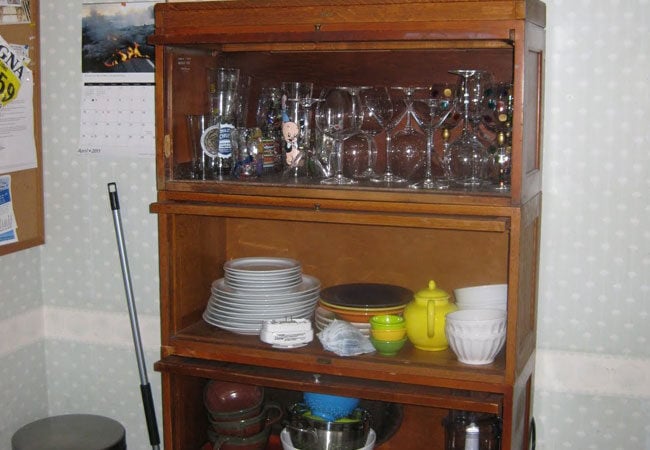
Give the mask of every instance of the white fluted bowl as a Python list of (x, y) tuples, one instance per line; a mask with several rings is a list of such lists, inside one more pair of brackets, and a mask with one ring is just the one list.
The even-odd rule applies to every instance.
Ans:
[(472, 365), (482, 365), (492, 363), (503, 347), (505, 342), (506, 337), (505, 333), (497, 335), (485, 337), (480, 337), (458, 336), (452, 333), (448, 333), (447, 337), (450, 347), (457, 357), (460, 362)]
[(473, 365), (480, 365), (492, 363), (503, 347), (506, 339), (506, 312), (498, 309), (490, 309), (478, 310), (460, 310), (447, 314), (445, 326), (446, 335), (450, 347), (460, 362)]
[(507, 312), (499, 309), (470, 309), (466, 310), (458, 310), (447, 314), (445, 318), (446, 324), (446, 328), (458, 336), (471, 336), (475, 337), (499, 335), (505, 333), (507, 322)]

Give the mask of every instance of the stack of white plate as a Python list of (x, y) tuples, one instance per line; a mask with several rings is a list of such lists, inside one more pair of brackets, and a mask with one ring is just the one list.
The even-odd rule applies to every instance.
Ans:
[(320, 286), (319, 280), (311, 276), (302, 274), (302, 267), (298, 261), (287, 258), (259, 257), (232, 259), (224, 264), (225, 277), (213, 282), (209, 301), (202, 317), (207, 323), (238, 334), (259, 335), (264, 321), (276, 319), (299, 318), (311, 318), (319, 298)]

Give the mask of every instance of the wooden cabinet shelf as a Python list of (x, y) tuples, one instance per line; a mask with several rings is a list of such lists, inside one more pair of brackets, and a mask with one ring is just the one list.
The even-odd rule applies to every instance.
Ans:
[(285, 369), (279, 372), (300, 372), (355, 377), (364, 382), (371, 380), (398, 383), (407, 377), (410, 385), (419, 385), (433, 387), (450, 387), (475, 391), (503, 393), (505, 374), (505, 367), (503, 355), (493, 363), (485, 366), (468, 366), (458, 362), (452, 351), (428, 352), (416, 349), (409, 342), (397, 356), (388, 357), (373, 353), (352, 358), (348, 357), (340, 357), (323, 349), (317, 338), (309, 346), (289, 351), (275, 349), (259, 340), (258, 336), (243, 336), (224, 331), (201, 321), (180, 331), (163, 350), (165, 354), (196, 358), (207, 361), (218, 361), (270, 368)]
[[(305, 391), (333, 393), (404, 406), (401, 430), (381, 446), (382, 450), (444, 449), (443, 417), (456, 410), (499, 415), (503, 424), (502, 449), (528, 449), (535, 350), (537, 282), (541, 204), (541, 110), (545, 14), (544, 4), (537, 0), (316, 0), (276, 0), (269, 2), (236, 0), (219, 2), (168, 3), (156, 5), (156, 33), (149, 40), (156, 45), (157, 186), (159, 199), (149, 209), (158, 216), (161, 301), (161, 358), (154, 367), (162, 373), (165, 449), (196, 449), (204, 444), (207, 422), (200, 395), (209, 379), (255, 383), (289, 399)], [(512, 181), (510, 191), (452, 189), (435, 193), (361, 183), (352, 187), (328, 187), (311, 178), (292, 183), (275, 175), (253, 181), (188, 179), (186, 166), (192, 159), (185, 116), (205, 112), (207, 99), (206, 67), (235, 66), (252, 79), (250, 98), (257, 97), (263, 85), (298, 79), (314, 81), (316, 91), (329, 84), (403, 86), (455, 80), (448, 70), (467, 67), (492, 71), (496, 80), (513, 83), (512, 154)], [(279, 350), (261, 342), (258, 337), (235, 334), (212, 326), (202, 320), (214, 280), (224, 277), (223, 264), (231, 259), (250, 256), (275, 256), (299, 259), (303, 272), (318, 279), (323, 287), (344, 283), (377, 282), (396, 284), (417, 291), (432, 279), (447, 292), (465, 286), (494, 283), (508, 283), (507, 339), (504, 349), (492, 365), (472, 366), (459, 363), (452, 351), (424, 352), (408, 344), (395, 358), (372, 354), (343, 358), (324, 350), (317, 339), (301, 349)], [(249, 106), (248, 121), (255, 115)]]
[(380, 401), (431, 407), (448, 408), (495, 414), (501, 414), (503, 396), (473, 390), (451, 389), (438, 386), (420, 386), (393, 380), (389, 382), (318, 372), (314, 373), (297, 370), (280, 370), (274, 367), (265, 365), (263, 370), (255, 365), (217, 362), (202, 358), (184, 357), (176, 355), (164, 358), (156, 364), (156, 369), (182, 375), (236, 382), (242, 382), (270, 387), (303, 392), (330, 392), (334, 390), (342, 395)]

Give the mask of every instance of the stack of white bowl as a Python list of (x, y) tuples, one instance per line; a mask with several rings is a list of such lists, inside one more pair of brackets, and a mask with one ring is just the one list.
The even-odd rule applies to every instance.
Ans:
[(460, 288), (454, 290), (454, 294), (458, 308), (462, 310), (467, 309), (498, 309), (507, 310), (507, 284), (491, 284)]
[(449, 344), (460, 362), (473, 365), (491, 364), (504, 346), (506, 335), (506, 312), (498, 309), (472, 309), (470, 310), (457, 310), (446, 315), (445, 331)]

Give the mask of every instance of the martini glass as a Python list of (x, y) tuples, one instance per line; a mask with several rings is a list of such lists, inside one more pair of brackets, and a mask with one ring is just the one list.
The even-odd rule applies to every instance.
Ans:
[(336, 159), (336, 173), (332, 176), (321, 180), (321, 184), (343, 185), (355, 184), (356, 180), (343, 175), (343, 140), (360, 131), (363, 118), (363, 113), (359, 101), (359, 97), (346, 87), (325, 88), (316, 107), (315, 118), (316, 125), (321, 132), (334, 140), (334, 144)]
[[(415, 189), (446, 189), (450, 187), (450, 180), (445, 170), (443, 161), (440, 160), (434, 150), (434, 137), (435, 133), (452, 115), (454, 107), (454, 98), (455, 86), (447, 84), (434, 84), (430, 90), (430, 97), (417, 101), (425, 104), (428, 108), (428, 116), (424, 122), (423, 125), (427, 133), (426, 158), (426, 167), (424, 177), (421, 181), (410, 185), (409, 187)], [(442, 176), (434, 178), (432, 163), (435, 156), (443, 172)]]

